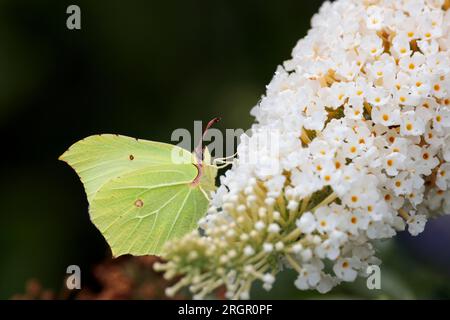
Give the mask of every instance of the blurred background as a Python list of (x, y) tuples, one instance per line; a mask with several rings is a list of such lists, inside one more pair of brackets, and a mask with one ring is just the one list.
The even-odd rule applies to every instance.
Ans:
[[(154, 1), (142, 0), (125, 1), (1, 0), (0, 6), (0, 127), (2, 140), (0, 196), (0, 298), (74, 298), (79, 293), (62, 292), (67, 266), (73, 264), (81, 266), (83, 286), (90, 290), (79, 294), (83, 298), (162, 298), (163, 282), (149, 270), (153, 258), (110, 260), (110, 252), (101, 235), (89, 221), (85, 195), (76, 174), (65, 164), (57, 160), (58, 156), (77, 140), (95, 133), (116, 133), (147, 139), (169, 142), (172, 131), (177, 128), (193, 129), (193, 120), (206, 121), (216, 116), (224, 118), (217, 128), (248, 128), (253, 120), (248, 113), (264, 92), (278, 64), (287, 59), (297, 40), (306, 34), (312, 16), (322, 4), (320, 0), (235, 1), (227, 0)], [(320, 296), (310, 292), (299, 292), (292, 284), (292, 274), (286, 273), (271, 293), (266, 293), (255, 287), (254, 298), (450, 298), (450, 222), (448, 217), (431, 222), (423, 235), (414, 239), (402, 234), (397, 240), (381, 243), (382, 271), (382, 290), (368, 291), (364, 282), (343, 286), (329, 295)], [(66, 7), (74, 3), (81, 7), (82, 30), (67, 30), (66, 25)], [(118, 278), (126, 282), (121, 295), (100, 294)], [(136, 285), (143, 283), (151, 284), (137, 293)]]

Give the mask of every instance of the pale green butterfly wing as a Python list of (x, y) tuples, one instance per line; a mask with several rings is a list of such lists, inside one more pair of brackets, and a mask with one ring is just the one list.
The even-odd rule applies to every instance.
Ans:
[(197, 175), (197, 169), (192, 163), (177, 166), (169, 165), (154, 166), (137, 170), (114, 179), (102, 186), (93, 199), (90, 209), (92, 220), (102, 233), (110, 245), (115, 256), (128, 253), (136, 255), (154, 254), (161, 255), (164, 242), (180, 237), (197, 226), (197, 221), (205, 214), (209, 202), (199, 185), (195, 186), (190, 185)]
[[(209, 204), (208, 193), (214, 189), (216, 168), (205, 163), (202, 178), (196, 186), (192, 184), (198, 173), (193, 155), (185, 150), (171, 145), (113, 135), (100, 135), (87, 138), (73, 145), (61, 158), (72, 166), (81, 178), (88, 196), (91, 220), (101, 232), (111, 247), (114, 256), (130, 253), (136, 255), (155, 254), (160, 255), (165, 242), (179, 237), (196, 228), (197, 222), (205, 213)], [(174, 153), (178, 157), (176, 162), (172, 161)]]

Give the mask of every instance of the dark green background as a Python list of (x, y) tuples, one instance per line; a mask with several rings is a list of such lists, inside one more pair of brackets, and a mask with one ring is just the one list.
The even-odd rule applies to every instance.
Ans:
[[(86, 201), (82, 186), (74, 172), (57, 158), (71, 144), (88, 135), (99, 133), (117, 133), (148, 139), (169, 142), (171, 133), (176, 128), (192, 129), (194, 120), (208, 120), (216, 116), (224, 118), (218, 128), (248, 128), (252, 121), (249, 112), (262, 95), (278, 64), (287, 59), (297, 40), (305, 35), (312, 16), (319, 8), (321, 1), (207, 1), (136, 1), (44, 1), (2, 0), (0, 6), (0, 127), (2, 139), (0, 197), (0, 299), (23, 291), (26, 280), (33, 277), (41, 280), (46, 287), (60, 288), (68, 264), (79, 264), (84, 271), (110, 254), (101, 236), (89, 222)], [(77, 3), (82, 9), (82, 31), (71, 31), (66, 28), (66, 7)], [(276, 289), (271, 297), (297, 297), (289, 283), (289, 290)], [(449, 292), (444, 284), (443, 294), (418, 290), (416, 296), (445, 297)], [(351, 287), (340, 292), (345, 295), (366, 296)], [(438, 274), (438, 282), (449, 281)], [(396, 296), (409, 297), (405, 292)]]

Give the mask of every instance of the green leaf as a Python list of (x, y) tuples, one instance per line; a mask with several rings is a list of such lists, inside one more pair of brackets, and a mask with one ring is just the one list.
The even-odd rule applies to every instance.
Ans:
[[(134, 255), (161, 254), (164, 245), (167, 241), (178, 238), (196, 228), (198, 220), (205, 214), (209, 201), (207, 193), (215, 189), (214, 182), (218, 170), (204, 161), (201, 180), (197, 183), (193, 183), (199, 173), (194, 156), (189, 152), (176, 146), (115, 135), (95, 135), (82, 140), (74, 144), (60, 158), (74, 168), (84, 185), (88, 200), (91, 220), (101, 232), (111, 247), (114, 256), (130, 253)], [(183, 161), (173, 161), (173, 154), (179, 155)], [(205, 153), (205, 160), (210, 156)]]

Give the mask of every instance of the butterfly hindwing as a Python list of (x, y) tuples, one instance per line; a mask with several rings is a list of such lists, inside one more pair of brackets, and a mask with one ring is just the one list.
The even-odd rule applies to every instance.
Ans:
[(208, 200), (197, 185), (192, 187), (191, 183), (197, 173), (196, 167), (192, 163), (175, 167), (168, 165), (164, 165), (141, 169), (114, 179), (104, 185), (93, 198), (90, 208), (91, 219), (102, 233), (110, 245), (115, 256), (128, 253), (136, 255), (154, 254), (161, 255), (164, 242), (180, 237), (195, 228), (198, 220), (202, 217), (208, 207)]

